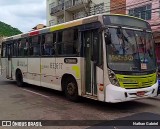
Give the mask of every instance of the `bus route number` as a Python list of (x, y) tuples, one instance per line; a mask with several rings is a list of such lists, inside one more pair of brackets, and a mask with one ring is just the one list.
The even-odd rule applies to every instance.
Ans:
[(50, 68), (53, 69), (62, 69), (63, 63), (50, 63)]

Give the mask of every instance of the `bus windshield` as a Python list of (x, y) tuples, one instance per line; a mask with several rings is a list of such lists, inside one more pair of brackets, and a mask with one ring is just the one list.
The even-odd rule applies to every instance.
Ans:
[(107, 45), (107, 55), (108, 65), (112, 70), (123, 71), (138, 71), (136, 72), (143, 71), (148, 71), (155, 70), (156, 68), (156, 63), (154, 45), (152, 33), (144, 31), (138, 30), (118, 28), (110, 28), (112, 27), (108, 28), (108, 30), (110, 35), (109, 39), (110, 38), (111, 43)]

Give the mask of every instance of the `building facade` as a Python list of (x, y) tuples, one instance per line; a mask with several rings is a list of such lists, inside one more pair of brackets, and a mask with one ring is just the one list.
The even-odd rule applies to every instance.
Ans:
[(160, 0), (140, 0), (142, 1), (136, 0), (126, 0), (126, 14), (128, 14), (132, 16), (138, 17), (148, 21), (150, 24), (152, 28), (152, 30), (154, 33), (155, 42), (156, 48), (157, 62), (160, 66)]
[(47, 22), (47, 26), (50, 26), (77, 19), (88, 16), (101, 13), (120, 13), (125, 14), (126, 0), (88, 0), (47, 0), (46, 3), (47, 11), (46, 9)]
[(160, 0), (140, 0), (142, 1), (136, 0), (126, 0), (126, 14), (128, 14), (132, 16), (138, 17), (148, 21), (151, 25), (152, 26), (152, 30), (155, 31), (160, 27), (158, 24), (160, 23), (160, 11), (159, 13), (160, 9), (159, 11), (160, 5)]

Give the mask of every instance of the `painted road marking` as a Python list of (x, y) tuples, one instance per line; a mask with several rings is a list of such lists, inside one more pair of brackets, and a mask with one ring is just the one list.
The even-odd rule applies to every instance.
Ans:
[(50, 97), (36, 92), (29, 90), (25, 89), (21, 89), (23, 90), (37, 95), (50, 99)]

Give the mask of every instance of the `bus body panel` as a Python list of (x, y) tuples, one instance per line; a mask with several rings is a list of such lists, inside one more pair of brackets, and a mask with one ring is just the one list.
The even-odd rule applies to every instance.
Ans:
[(80, 64), (81, 62), (80, 57), (74, 57), (58, 58), (57, 56), (56, 61), (56, 76), (61, 77), (65, 74), (67, 73), (72, 75), (76, 78), (74, 79), (81, 79), (81, 75), (80, 72), (81, 74), (80, 69), (81, 71)]
[(40, 58), (28, 58), (28, 69), (27, 78), (30, 84), (32, 84), (40, 86), (40, 77), (41, 79), (40, 70)]
[(22, 81), (26, 82), (25, 79), (26, 77), (27, 79), (28, 67), (28, 59), (26, 58), (12, 58), (12, 66), (13, 64), (12, 71), (12, 79), (14, 79), (15, 81), (16, 77), (16, 70), (19, 70), (17, 69), (21, 70), (24, 80)]
[[(157, 96), (158, 84), (158, 80), (155, 84), (150, 87), (145, 88), (133, 89), (127, 89), (115, 86), (111, 84), (107, 85), (106, 87), (105, 94), (106, 92), (105, 98), (105, 102), (110, 102), (115, 103), (120, 102), (129, 101), (142, 98), (153, 97)], [(139, 92), (145, 92), (145, 94), (141, 96), (137, 96), (138, 91)]]
[(40, 69), (41, 75), (41, 86), (42, 86), (58, 90), (61, 90), (60, 82), (59, 82), (57, 78), (58, 78), (56, 75), (56, 74), (55, 70), (56, 72), (55, 66), (56, 62), (54, 61), (56, 60), (55, 57), (50, 57), (46, 58), (42, 57), (41, 60), (41, 71)]
[(81, 68), (80, 66), (81, 62), (80, 57), (57, 57), (56, 60), (55, 68), (56, 72), (57, 81), (59, 86), (61, 87), (61, 80), (63, 76), (63, 75), (68, 74), (73, 76), (77, 82), (78, 88), (78, 92), (80, 96), (81, 94), (81, 80), (80, 82), (81, 78)]
[(1, 72), (3, 78), (6, 78), (7, 73), (6, 75), (7, 71), (7, 60), (9, 59), (5, 58), (1, 58), (2, 66), (1, 65), (1, 70), (2, 74)]
[(97, 77), (96, 75), (97, 82), (96, 80), (97, 84), (97, 99), (100, 101), (104, 101), (105, 96), (104, 95), (105, 88), (104, 85), (104, 72), (101, 68), (97, 67), (96, 68)]

